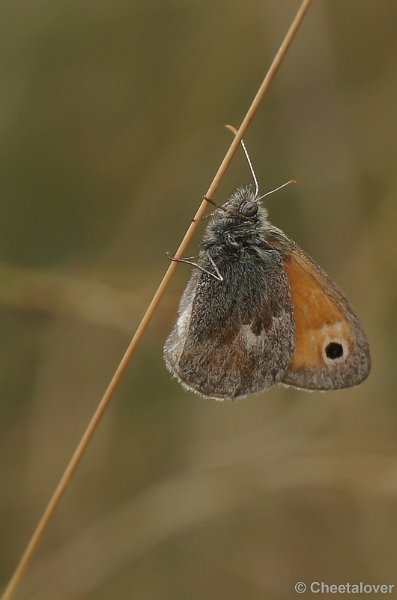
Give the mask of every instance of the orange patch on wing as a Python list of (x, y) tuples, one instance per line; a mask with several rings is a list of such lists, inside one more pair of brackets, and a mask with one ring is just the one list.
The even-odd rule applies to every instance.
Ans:
[(305, 368), (315, 372), (323, 369), (326, 362), (324, 350), (329, 342), (338, 342), (343, 344), (344, 350), (348, 353), (352, 343), (352, 337), (350, 325), (345, 317), (332, 288), (327, 279), (314, 269), (310, 262), (306, 261), (304, 255), (292, 253), (285, 261), (284, 265), (289, 281), (295, 317), (296, 335), (294, 352), (289, 369), (296, 372)]

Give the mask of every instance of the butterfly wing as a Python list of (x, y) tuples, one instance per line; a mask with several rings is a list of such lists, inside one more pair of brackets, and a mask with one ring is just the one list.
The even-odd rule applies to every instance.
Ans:
[(336, 285), (316, 263), (282, 232), (275, 228), (269, 228), (267, 239), (270, 245), (279, 249), (283, 258), (284, 267), (288, 278), (295, 318), (295, 346), (291, 361), (281, 382), (301, 388), (323, 390), (343, 388), (356, 385), (366, 378), (370, 369), (370, 357), (368, 341), (355, 314), (346, 298)]
[[(212, 257), (223, 278), (222, 282), (199, 270), (195, 270), (181, 299), (178, 320), (165, 345), (164, 354), (167, 367), (185, 387), (207, 397), (222, 399), (240, 397), (263, 390), (282, 380), (291, 359), (294, 340), (294, 323), (289, 284), (279, 251), (268, 248), (256, 249), (251, 256), (228, 258), (224, 252)], [(212, 272), (214, 267), (203, 252), (201, 266)]]

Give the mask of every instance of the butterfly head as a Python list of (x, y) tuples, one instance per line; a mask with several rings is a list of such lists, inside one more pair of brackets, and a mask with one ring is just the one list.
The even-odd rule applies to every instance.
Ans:
[(263, 222), (267, 215), (266, 211), (261, 207), (258, 201), (257, 193), (253, 191), (251, 186), (247, 186), (238, 188), (221, 208), (217, 212), (217, 217), (231, 224), (233, 221), (236, 225), (246, 223), (258, 224)]
[(216, 210), (213, 218), (208, 226), (203, 242), (204, 246), (214, 244), (224, 244), (236, 248), (253, 244), (256, 245), (263, 234), (263, 227), (267, 221), (267, 214), (265, 210), (258, 202), (257, 195), (251, 186), (239, 188), (234, 192), (223, 206)]

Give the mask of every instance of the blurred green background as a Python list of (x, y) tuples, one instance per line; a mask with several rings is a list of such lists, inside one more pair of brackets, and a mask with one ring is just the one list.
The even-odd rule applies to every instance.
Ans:
[[(246, 139), (263, 192), (293, 177), (299, 183), (267, 199), (271, 218), (319, 262), (345, 291), (363, 322), (371, 343), (374, 369), (362, 387), (335, 393), (308, 393), (280, 387), (232, 404), (205, 400), (182, 390), (163, 367), (162, 345), (173, 324), (180, 296), (189, 276), (189, 267), (181, 266), (50, 527), (17, 597), (32, 600), (184, 599), (291, 599), (295, 581), (394, 583), (397, 545), (396, 261), (397, 5), (394, 1), (325, 0), (313, 6)], [(223, 124), (239, 124), (299, 4), (273, 0), (92, 2), (4, 0), (1, 9), (0, 187), (1, 353), (0, 453), (1, 469), (1, 581), (6, 583), (51, 493), (168, 264), (165, 252), (175, 250), (231, 140)], [(237, 155), (215, 198), (223, 202), (236, 186), (252, 181), (242, 154)]]

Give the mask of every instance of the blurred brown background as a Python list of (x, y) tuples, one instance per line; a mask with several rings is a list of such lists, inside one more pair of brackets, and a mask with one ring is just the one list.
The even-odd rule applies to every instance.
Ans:
[[(271, 219), (314, 257), (344, 289), (361, 318), (371, 342), (374, 368), (368, 381), (357, 389), (324, 394), (280, 388), (234, 403), (209, 402), (182, 390), (170, 377), (162, 362), (162, 345), (174, 321), (179, 298), (189, 276), (189, 267), (181, 266), (55, 518), (19, 592), (21, 600), (193, 599), (291, 599), (295, 581), (394, 583), (397, 544), (396, 263), (396, 205), (397, 5), (394, 1), (325, 0), (314, 4), (246, 140), (263, 192), (293, 177), (300, 183), (268, 199)], [(275, 0), (85, 2), (5, 0), (1, 8), (0, 191), (1, 351), (1, 578), (4, 585), (167, 266), (166, 250), (174, 251), (231, 140), (223, 124), (239, 124), (297, 8), (299, 1), (279, 2)], [(247, 165), (239, 152), (215, 199), (222, 202), (237, 185), (251, 183)]]

